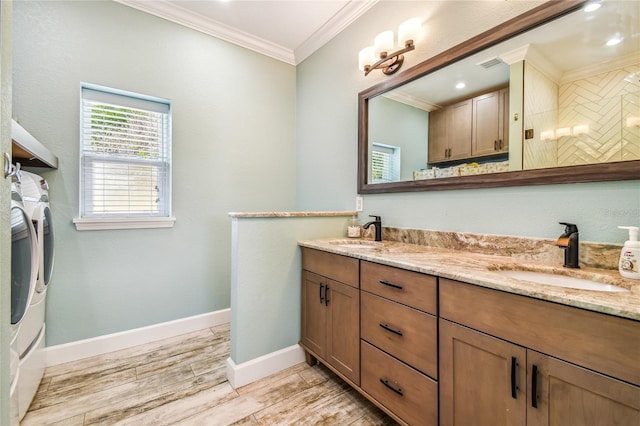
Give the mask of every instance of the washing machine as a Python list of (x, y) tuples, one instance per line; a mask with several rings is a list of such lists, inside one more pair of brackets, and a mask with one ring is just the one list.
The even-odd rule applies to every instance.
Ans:
[(30, 217), (36, 233), (37, 241), (37, 279), (32, 299), (18, 334), (18, 351), (20, 358), (20, 377), (18, 384), (20, 419), (24, 416), (38, 388), (44, 372), (45, 364), (42, 350), (45, 345), (45, 320), (46, 292), (51, 279), (54, 258), (53, 231), (48, 193), (48, 185), (45, 179), (38, 175), (23, 171), (21, 175), (21, 184), (22, 198), (26, 213)]
[(11, 202), (10, 215), (11, 237), (11, 307), (10, 330), (10, 392), (12, 424), (18, 424), (20, 411), (19, 406), (20, 399), (19, 392), (20, 370), (19, 347), (19, 333), (25, 319), (35, 291), (38, 265), (37, 258), (37, 237), (31, 220), (24, 207), (21, 192), (19, 166), (14, 168), (11, 185)]
[(51, 222), (51, 212), (48, 195), (48, 185), (45, 179), (33, 173), (21, 171), (21, 189), (24, 208), (31, 220), (35, 230), (37, 241), (37, 276), (35, 288), (32, 298), (18, 335), (18, 350), (21, 360), (37, 339), (45, 320), (45, 310), (46, 292), (50, 281), (53, 268), (53, 228)]
[(11, 203), (10, 218), (12, 239), (11, 244), (11, 340), (18, 334), (32, 300), (36, 285), (38, 269), (37, 236), (31, 220), (24, 206), (20, 188), (19, 175), (12, 177), (11, 190)]

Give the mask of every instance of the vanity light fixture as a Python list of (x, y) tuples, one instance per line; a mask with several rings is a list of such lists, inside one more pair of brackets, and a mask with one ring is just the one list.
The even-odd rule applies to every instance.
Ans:
[(388, 52), (394, 48), (394, 35), (392, 30), (385, 31), (377, 35), (374, 40), (374, 45), (363, 49), (359, 53), (358, 57), (359, 61), (359, 69), (364, 72), (365, 76), (375, 69), (380, 69), (386, 75), (390, 75), (396, 72), (402, 66), (404, 59), (403, 54), (415, 49), (414, 42), (420, 32), (421, 26), (421, 22), (419, 18), (413, 18), (399, 25), (398, 32), (398, 45), (404, 45), (404, 47), (394, 52), (390, 53)]

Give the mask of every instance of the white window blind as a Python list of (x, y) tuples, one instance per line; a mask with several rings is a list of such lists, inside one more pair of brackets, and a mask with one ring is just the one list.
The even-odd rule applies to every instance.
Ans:
[(81, 107), (81, 177), (80, 212), (82, 218), (120, 218), (169, 217), (171, 204), (170, 178), (171, 166), (171, 118), (169, 101), (101, 87), (83, 85)]
[(400, 180), (400, 148), (393, 146), (377, 143), (372, 143), (371, 164), (372, 183), (378, 183), (398, 181)]

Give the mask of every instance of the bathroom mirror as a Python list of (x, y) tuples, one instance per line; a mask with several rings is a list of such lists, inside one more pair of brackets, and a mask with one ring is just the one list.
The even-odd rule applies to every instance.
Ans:
[[(640, 179), (640, 3), (624, 1), (604, 1), (599, 10), (586, 13), (584, 7), (589, 2), (572, 0), (546, 3), (419, 64), (359, 94), (358, 193), (375, 193), (436, 190)], [(593, 90), (594, 84), (605, 87), (600, 93), (584, 94), (581, 90)], [(621, 43), (611, 46), (604, 45), (614, 36), (624, 37)], [(467, 84), (461, 90), (453, 86), (462, 82)]]

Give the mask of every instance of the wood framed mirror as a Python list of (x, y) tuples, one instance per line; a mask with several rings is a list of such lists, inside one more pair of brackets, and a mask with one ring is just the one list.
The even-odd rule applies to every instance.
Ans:
[[(634, 36), (627, 39), (623, 59), (582, 55), (578, 49), (558, 48), (553, 28), (577, 28), (561, 19), (581, 19), (587, 1), (550, 1), (443, 52), (360, 93), (358, 118), (358, 190), (359, 194), (482, 188), (640, 179), (640, 20), (638, 16), (639, 2), (603, 2), (603, 10), (610, 4), (608, 20)], [(527, 84), (532, 84), (523, 76), (534, 74), (527, 67), (535, 65), (531, 70), (544, 69), (543, 64), (552, 60), (554, 56), (562, 56), (580, 69), (593, 73), (602, 73), (602, 69), (587, 63), (583, 59), (594, 60), (617, 72), (625, 80), (623, 94), (617, 93), (613, 103), (627, 105), (625, 112), (617, 113), (616, 134), (606, 136), (615, 143), (613, 148), (589, 133), (598, 124), (564, 123), (560, 115), (568, 116), (576, 111), (575, 106), (561, 108), (556, 98), (552, 121), (547, 118), (550, 110), (535, 113), (525, 98), (535, 90), (527, 90)], [(500, 118), (505, 136), (488, 140), (489, 147), (483, 151), (476, 145), (476, 154), (450, 155), (449, 148), (438, 147), (439, 158), (429, 152), (436, 145), (437, 112), (453, 109), (463, 103), (468, 104), (466, 114), (480, 116), (480, 103), (494, 95), (501, 106)], [(468, 89), (466, 94), (455, 94), (444, 100), (434, 87), (443, 85), (439, 78), (443, 75), (458, 75), (465, 61), (478, 65), (486, 59), (496, 59), (504, 66), (492, 82)], [(403, 146), (411, 125), (395, 126), (394, 114), (405, 119), (411, 115), (410, 108), (418, 118), (416, 129), (418, 148)], [(544, 70), (545, 80), (554, 81), (552, 91), (563, 92), (565, 82), (582, 78), (572, 70), (556, 77), (552, 67)], [(569, 155), (566, 147), (584, 142), (585, 137), (601, 149), (600, 158), (582, 158), (590, 146)], [(429, 79), (438, 82), (419, 90), (428, 94), (425, 101), (412, 91)], [(405, 157), (397, 156), (405, 169), (390, 161), (379, 170), (380, 159), (388, 159), (401, 152)], [(535, 32), (547, 35), (547, 40), (530, 41)], [(576, 29), (595, 39), (595, 34), (582, 26)], [(551, 46), (553, 53), (539, 52), (545, 44)], [(395, 110), (385, 109), (384, 103), (396, 103)], [(613, 8), (616, 4), (632, 9), (623, 11)], [(376, 120), (380, 116), (390, 117), (383, 124)], [(601, 110), (612, 111), (608, 105), (598, 105)], [(469, 144), (474, 144), (475, 135), (469, 135)], [(544, 146), (546, 151), (531, 151)], [(564, 38), (576, 38), (574, 33)], [(396, 166), (395, 174), (388, 171)], [(604, 25), (609, 33), (611, 25)], [(606, 49), (597, 49), (604, 55)]]

